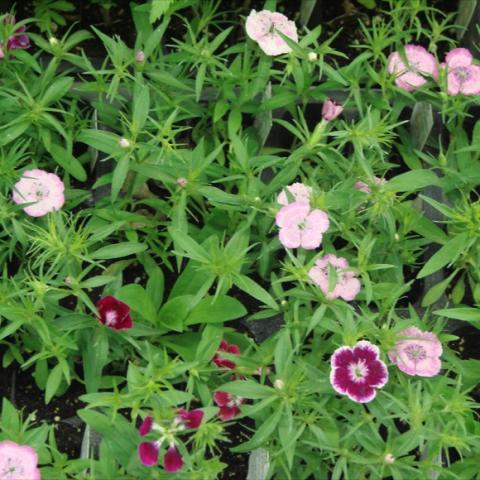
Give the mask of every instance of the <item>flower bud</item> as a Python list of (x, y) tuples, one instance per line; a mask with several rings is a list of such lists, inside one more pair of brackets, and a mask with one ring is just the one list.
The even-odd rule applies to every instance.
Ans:
[(176, 180), (177, 185), (182, 188), (186, 187), (186, 186), (188, 183), (187, 179), (185, 177), (181, 177)]
[(317, 53), (312, 51), (308, 53), (308, 59), (310, 62), (314, 62), (318, 60), (318, 55)]
[(139, 63), (143, 63), (145, 60), (145, 53), (141, 50), (137, 52), (135, 56), (135, 61)]
[(336, 101), (332, 99), (328, 99), (324, 102), (321, 113), (324, 120), (329, 121), (336, 119), (343, 111), (344, 107), (336, 102)]
[(130, 147), (130, 143), (128, 139), (124, 138), (121, 138), (118, 142), (121, 148), (125, 149)]
[(49, 42), (52, 47), (58, 44), (58, 39), (55, 37), (53, 36), (49, 38)]
[(278, 390), (282, 390), (285, 386), (285, 385), (284, 381), (280, 379), (276, 379), (274, 382), (274, 388)]
[(393, 464), (395, 462), (395, 458), (391, 453), (387, 453), (384, 458), (384, 462), (387, 464)]

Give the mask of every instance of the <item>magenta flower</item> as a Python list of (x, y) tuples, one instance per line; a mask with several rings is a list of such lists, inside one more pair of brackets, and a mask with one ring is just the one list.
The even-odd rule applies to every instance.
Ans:
[(30, 216), (35, 217), (43, 216), (50, 212), (61, 209), (65, 201), (64, 192), (64, 185), (61, 179), (57, 175), (38, 169), (34, 169), (25, 171), (21, 179), (15, 184), (12, 198), (15, 203), (20, 205), (28, 203), (32, 204), (22, 209)]
[(36, 452), (32, 447), (24, 445), (19, 445), (14, 442), (8, 440), (0, 441), (0, 480), (40, 480), (41, 477), (39, 469), (37, 468), (38, 456)]
[(341, 104), (339, 104), (334, 100), (330, 98), (326, 100), (323, 104), (322, 109), (322, 118), (326, 121), (331, 121), (335, 119), (343, 112), (344, 108)]
[(96, 306), (99, 312), (98, 320), (105, 325), (116, 330), (128, 329), (132, 328), (133, 324), (130, 314), (130, 307), (124, 303), (112, 296), (107, 296), (102, 298), (97, 302)]
[(234, 344), (229, 344), (224, 340), (222, 340), (218, 349), (214, 356), (212, 361), (219, 367), (229, 369), (234, 369), (237, 365), (231, 360), (221, 357), (220, 352), (224, 352), (229, 353), (235, 355), (240, 355), (240, 350), (238, 346)]
[(309, 203), (312, 192), (312, 188), (303, 184), (304, 183), (297, 182), (288, 186), (278, 195), (277, 199), (277, 203), (284, 206), (288, 205), (290, 203), (287, 196), (286, 189), (290, 193), (293, 198), (292, 202), (297, 201)]
[(319, 209), (311, 210), (310, 206), (307, 202), (296, 201), (283, 207), (277, 212), (276, 219), (276, 223), (280, 228), (279, 235), (279, 239), (283, 246), (287, 248), (296, 248), (301, 247), (305, 249), (314, 249), (320, 246), (323, 237), (323, 233), (328, 230), (329, 224), (328, 215), (323, 211)]
[(176, 420), (179, 423), (183, 425), (188, 429), (197, 429), (200, 425), (202, 421), (204, 414), (203, 410), (199, 409), (195, 409), (191, 411), (187, 411), (186, 409), (180, 408), (177, 413)]
[(446, 55), (445, 62), (442, 66), (447, 69), (447, 90), (448, 94), (453, 96), (458, 94), (471, 95), (476, 95), (480, 94), (480, 66), (473, 64), (473, 57), (469, 50), (462, 48), (455, 48)]
[(388, 370), (385, 364), (379, 357), (379, 348), (368, 341), (359, 341), (353, 348), (345, 346), (338, 348), (333, 354), (331, 358), (331, 370), (330, 379), (333, 389), (342, 395), (346, 395), (352, 400), (359, 403), (366, 403), (371, 401), (376, 397), (377, 389), (382, 387), (388, 382)]
[(25, 25), (21, 25), (15, 32), (8, 40), (7, 45), (7, 50), (24, 49), (28, 49), (30, 46), (30, 41), (28, 36), (24, 34), (26, 27)]
[[(371, 189), (369, 185), (366, 183), (362, 181), (359, 180), (354, 184), (354, 188), (362, 192), (367, 193), (371, 193)], [(375, 176), (373, 178), (374, 183), (378, 186), (383, 185), (387, 183), (386, 179)]]
[[(337, 257), (332, 254), (327, 254), (316, 261), (314, 266), (309, 270), (309, 276), (320, 288), (327, 298), (332, 299), (340, 297), (346, 301), (352, 301), (360, 291), (361, 286), (360, 282), (356, 277), (356, 273), (348, 270), (349, 266), (348, 261), (342, 257)], [(331, 279), (331, 270), (335, 271), (335, 280)]]
[(292, 50), (283, 39), (278, 35), (277, 30), (294, 41), (298, 42), (297, 28), (294, 22), (289, 20), (286, 16), (280, 13), (263, 10), (259, 12), (252, 10), (246, 20), (246, 33), (252, 40), (256, 41), (265, 54), (272, 56), (281, 55), (279, 54), (288, 53)]
[(435, 57), (423, 47), (417, 45), (409, 44), (404, 47), (404, 54), (408, 64), (405, 64), (399, 52), (394, 52), (389, 56), (388, 63), (388, 71), (396, 76), (395, 81), (396, 85), (402, 89), (408, 91), (412, 91), (424, 85), (427, 81), (426, 76), (430, 76), (436, 79), (438, 78), (438, 66)]
[(232, 419), (240, 413), (239, 407), (244, 401), (243, 397), (238, 397), (230, 393), (221, 391), (215, 392), (213, 397), (214, 401), (219, 408), (218, 417), (223, 421), (228, 421)]
[(140, 424), (139, 432), (141, 436), (144, 436), (151, 432), (154, 422), (153, 423), (153, 418), (150, 416), (146, 416), (141, 425)]
[(167, 472), (172, 473), (179, 471), (183, 466), (183, 460), (180, 454), (176, 448), (174, 444), (171, 444), (166, 453), (163, 462), (164, 468)]
[(396, 343), (395, 348), (388, 352), (389, 359), (402, 371), (407, 374), (413, 376), (433, 377), (439, 373), (441, 368), (441, 362), (440, 357), (442, 353), (442, 345), (435, 334), (431, 332), (424, 332), (413, 326), (402, 331), (398, 335), (401, 339)]
[(160, 446), (159, 442), (142, 442), (139, 446), (138, 451), (139, 457), (142, 464), (149, 467), (156, 465), (158, 462)]

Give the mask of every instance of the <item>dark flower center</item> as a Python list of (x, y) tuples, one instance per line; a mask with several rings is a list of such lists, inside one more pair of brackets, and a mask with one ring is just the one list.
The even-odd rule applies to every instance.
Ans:
[(413, 343), (409, 345), (405, 348), (405, 352), (408, 358), (412, 361), (418, 361), (423, 360), (428, 356), (424, 347), (418, 344)]
[(470, 73), (467, 67), (457, 67), (454, 71), (455, 76), (459, 82), (463, 82), (467, 81), (470, 77)]

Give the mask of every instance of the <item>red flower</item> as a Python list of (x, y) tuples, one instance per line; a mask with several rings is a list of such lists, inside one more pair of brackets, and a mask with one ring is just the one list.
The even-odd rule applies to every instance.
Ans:
[(227, 421), (232, 419), (240, 413), (239, 405), (240, 405), (244, 402), (243, 398), (235, 396), (227, 392), (219, 391), (214, 393), (213, 399), (219, 408), (218, 417), (223, 421)]
[(199, 427), (202, 421), (204, 414), (203, 410), (199, 409), (192, 410), (190, 412), (182, 408), (180, 408), (177, 413), (176, 417), (180, 423), (184, 424), (186, 428), (191, 429), (195, 429)]
[(96, 305), (100, 315), (98, 318), (100, 322), (109, 327), (116, 330), (128, 329), (132, 328), (133, 324), (130, 315), (130, 307), (126, 304), (117, 299), (112, 296), (106, 296), (99, 300)]
[(214, 356), (213, 361), (218, 367), (229, 369), (233, 369), (237, 366), (232, 360), (226, 359), (220, 356), (219, 352), (224, 352), (236, 355), (240, 355), (240, 350), (238, 346), (234, 344), (229, 344), (224, 340), (222, 340), (218, 349)]
[(174, 444), (171, 444), (166, 453), (163, 460), (164, 468), (167, 472), (173, 473), (179, 471), (183, 466), (183, 460), (180, 454), (176, 448)]

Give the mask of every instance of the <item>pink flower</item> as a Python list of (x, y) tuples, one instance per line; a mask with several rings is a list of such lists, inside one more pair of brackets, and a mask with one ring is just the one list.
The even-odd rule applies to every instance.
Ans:
[(223, 421), (228, 421), (232, 419), (240, 413), (239, 407), (244, 401), (243, 397), (238, 397), (226, 392), (218, 391), (214, 393), (213, 399), (219, 408), (218, 417)]
[[(354, 188), (362, 192), (367, 193), (371, 193), (371, 189), (369, 185), (366, 183), (362, 181), (359, 180), (354, 184)], [(388, 181), (386, 179), (375, 176), (373, 178), (374, 183), (379, 186), (381, 185), (385, 185)]]
[(288, 53), (292, 50), (283, 39), (278, 35), (277, 30), (297, 43), (298, 39), (297, 29), (295, 23), (282, 14), (265, 10), (258, 12), (252, 10), (246, 20), (246, 30), (247, 34), (252, 40), (256, 41), (265, 54), (272, 56), (281, 55), (279, 54)]
[(290, 193), (293, 198), (293, 201), (299, 201), (309, 203), (312, 192), (312, 188), (301, 183), (299, 181), (288, 186), (279, 194), (277, 198), (277, 202), (281, 205), (285, 206), (289, 204), (288, 195), (287, 197), (286, 189)]
[(2, 46), (0, 43), (0, 59), (3, 59), (5, 56), (4, 52), (2, 48)]
[(130, 313), (130, 307), (126, 304), (117, 299), (112, 296), (107, 296), (102, 298), (97, 302), (96, 306), (99, 312), (99, 316), (98, 320), (105, 325), (115, 330), (130, 329), (133, 325)]
[(15, 184), (12, 199), (17, 204), (33, 203), (23, 209), (27, 214), (33, 217), (38, 217), (43, 216), (50, 212), (61, 209), (65, 201), (64, 192), (64, 185), (61, 179), (57, 175), (38, 169), (24, 171), (22, 178)]
[(140, 460), (142, 464), (149, 467), (157, 464), (158, 462), (159, 452), (160, 446), (158, 442), (142, 442), (139, 446), (138, 452)]
[(231, 360), (223, 358), (218, 352), (224, 352), (229, 353), (235, 355), (240, 355), (240, 350), (238, 346), (234, 344), (229, 344), (224, 340), (222, 340), (218, 349), (214, 356), (212, 361), (219, 367), (229, 369), (234, 369), (237, 365)]
[[(361, 287), (360, 282), (356, 277), (356, 273), (348, 270), (349, 266), (348, 261), (342, 257), (337, 257), (332, 254), (327, 254), (316, 261), (314, 266), (309, 270), (309, 276), (321, 289), (327, 298), (332, 299), (340, 297), (346, 301), (352, 301), (359, 292)], [(334, 269), (336, 278), (334, 280), (330, 278), (331, 269)]]
[(164, 468), (167, 472), (172, 473), (179, 471), (183, 466), (183, 460), (180, 454), (176, 448), (174, 444), (171, 444), (166, 453), (163, 462)]
[(319, 209), (311, 210), (308, 203), (301, 201), (296, 201), (283, 207), (277, 212), (276, 219), (276, 224), (280, 227), (279, 236), (280, 241), (285, 248), (296, 248), (301, 247), (305, 249), (314, 249), (320, 246), (323, 237), (323, 233), (328, 230), (329, 224), (328, 215), (323, 211)]
[(359, 403), (366, 403), (372, 401), (376, 395), (376, 389), (383, 387), (388, 382), (388, 371), (386, 365), (379, 357), (379, 348), (368, 341), (359, 341), (353, 348), (345, 346), (338, 348), (333, 354), (331, 358), (331, 370), (330, 379), (333, 389), (342, 395), (346, 395), (352, 400)]
[(426, 76), (431, 76), (437, 80), (438, 74), (438, 66), (435, 57), (427, 51), (424, 47), (416, 45), (410, 44), (405, 46), (404, 52), (407, 62), (407, 66), (398, 52), (394, 52), (389, 56), (388, 63), (388, 71), (396, 76), (395, 81), (396, 85), (402, 89), (408, 91), (412, 91), (424, 85), (427, 81)]
[(476, 95), (480, 94), (480, 66), (473, 64), (473, 57), (469, 50), (462, 48), (455, 48), (446, 55), (445, 62), (442, 67), (446, 66), (447, 72), (447, 91), (450, 96), (461, 94), (470, 95)]
[(334, 100), (330, 98), (326, 100), (323, 104), (322, 110), (321, 115), (322, 113), (322, 118), (326, 121), (331, 121), (335, 119), (343, 112), (344, 108), (343, 106), (339, 104)]
[(20, 445), (8, 440), (0, 441), (0, 480), (40, 480), (41, 477), (39, 469), (37, 468), (38, 456), (36, 452), (31, 446)]
[(200, 425), (202, 421), (204, 414), (203, 410), (199, 409), (195, 409), (191, 411), (187, 411), (186, 409), (180, 408), (177, 413), (176, 419), (188, 429), (197, 429)]
[(396, 364), (399, 369), (408, 375), (415, 376), (432, 377), (438, 374), (441, 368), (441, 362), (440, 357), (442, 353), (442, 345), (435, 334), (431, 332), (424, 332), (413, 326), (402, 331), (397, 335), (402, 339), (397, 342), (394, 348), (387, 353), (391, 361)]

